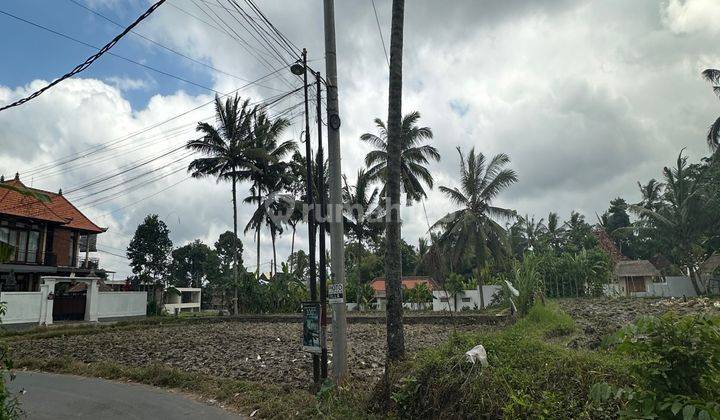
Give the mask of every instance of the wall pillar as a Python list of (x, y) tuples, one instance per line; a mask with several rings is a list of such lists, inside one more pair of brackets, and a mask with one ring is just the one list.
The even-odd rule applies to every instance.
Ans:
[(85, 318), (86, 321), (94, 322), (98, 322), (98, 307), (99, 291), (98, 278), (86, 278), (82, 280), (85, 281), (87, 285), (86, 303)]
[(41, 301), (40, 318), (39, 325), (53, 325), (53, 300), (48, 300), (48, 296), (52, 294), (54, 295), (57, 280), (54, 278), (41, 277), (41, 283), (40, 287), (41, 295)]

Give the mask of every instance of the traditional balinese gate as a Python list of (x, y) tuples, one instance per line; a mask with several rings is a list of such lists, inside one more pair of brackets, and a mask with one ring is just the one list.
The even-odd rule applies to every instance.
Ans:
[(55, 295), (53, 299), (53, 321), (74, 320), (84, 320), (87, 301), (87, 295), (85, 290), (81, 292), (70, 292), (60, 295)]

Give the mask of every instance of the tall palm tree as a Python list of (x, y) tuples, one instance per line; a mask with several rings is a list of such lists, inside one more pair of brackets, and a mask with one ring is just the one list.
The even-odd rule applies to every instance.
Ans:
[[(436, 148), (422, 142), (432, 140), (433, 134), (429, 127), (418, 127), (417, 123), (420, 118), (420, 113), (416, 111), (403, 117), (399, 129), (400, 169), (401, 185), (405, 192), (408, 203), (427, 197), (423, 183), (432, 190), (433, 184), (433, 178), (426, 166), (431, 160), (440, 161), (440, 154)], [(361, 135), (362, 140), (372, 145), (375, 149), (366, 155), (365, 162), (368, 169), (367, 174), (371, 180), (384, 183), (380, 196), (385, 197), (387, 193), (388, 177), (388, 155), (389, 147), (388, 143), (389, 131), (384, 122), (376, 117), (375, 123), (379, 130), (379, 135), (368, 133)]]
[[(710, 126), (706, 139), (708, 145), (711, 151), (717, 154), (720, 150), (720, 116)], [(720, 70), (714, 69), (707, 69), (702, 72), (702, 77), (712, 84), (714, 93), (720, 94)]]
[(649, 210), (657, 210), (662, 201), (662, 197), (664, 184), (661, 183), (654, 179), (650, 179), (647, 184), (643, 185), (639, 182), (637, 184), (642, 196), (642, 201), (636, 205), (638, 205)]
[(347, 177), (343, 175), (344, 186), (343, 187), (343, 200), (346, 206), (344, 220), (345, 229), (344, 230), (349, 237), (355, 240), (358, 246), (362, 246), (367, 240), (372, 240), (382, 233), (384, 226), (377, 221), (384, 218), (384, 212), (379, 203), (379, 191), (376, 187), (371, 189), (370, 180), (364, 169), (360, 169), (357, 174), (357, 179), (354, 186), (348, 185)]
[(564, 240), (565, 234), (565, 230), (563, 225), (559, 221), (558, 214), (554, 212), (550, 212), (548, 216), (547, 227), (546, 225), (545, 235), (547, 242), (554, 251), (557, 252), (561, 249)]
[[(251, 195), (245, 199), (245, 203), (254, 203), (258, 205), (255, 213), (246, 227), (245, 231), (252, 227), (256, 230), (256, 264), (256, 276), (260, 276), (260, 253), (262, 220), (268, 220), (262, 216), (263, 210), (263, 203), (273, 192), (278, 192), (289, 182), (290, 174), (288, 170), (288, 163), (281, 161), (297, 149), (297, 144), (292, 140), (280, 141), (280, 136), (289, 125), (289, 121), (283, 118), (271, 119), (264, 110), (260, 110), (254, 115), (251, 134), (253, 147), (263, 152), (254, 154), (253, 164), (254, 170), (246, 172), (246, 178), (252, 181)], [(273, 242), (273, 251), (275, 254), (275, 235), (283, 230), (273, 223), (269, 225)]]
[[(233, 231), (237, 239), (237, 182), (242, 179), (242, 174), (256, 169), (253, 164), (254, 149), (250, 140), (251, 122), (258, 108), (250, 106), (247, 99), (241, 103), (240, 97), (236, 95), (226, 99), (224, 104), (218, 95), (215, 99), (216, 120), (217, 128), (206, 122), (198, 123), (196, 130), (203, 134), (202, 138), (188, 141), (185, 147), (205, 156), (194, 159), (189, 165), (188, 170), (194, 178), (199, 178), (209, 176), (215, 177), (218, 182), (222, 180), (230, 180), (232, 185)], [(238, 263), (235, 257), (233, 272), (235, 286), (234, 291), (234, 313), (238, 314)], [(235, 239), (233, 248), (237, 249), (237, 243)]]
[[(417, 195), (421, 191), (411, 184), (409, 175), (417, 173), (427, 181), (432, 179), (428, 171), (420, 164), (428, 161), (422, 154), (414, 159), (407, 159), (403, 168), (403, 143), (408, 144), (407, 136), (403, 136), (402, 125), (402, 66), (404, 19), (404, 0), (393, 0), (392, 5), (389, 76), (388, 125), (386, 141), (374, 142), (379, 146), (378, 161), (371, 157), (365, 163), (378, 162), (374, 167), (379, 177), (384, 173), (383, 177), (386, 182), (389, 216), (386, 220), (386, 244), (385, 269), (387, 301), (386, 311), (387, 355), (389, 362), (404, 358), (405, 352), (401, 280), (400, 275), (400, 251), (401, 227), (399, 214), (401, 178), (404, 174), (410, 188), (405, 191)], [(412, 167), (415, 172), (409, 172)]]
[(665, 205), (654, 211), (638, 205), (630, 206), (631, 210), (642, 216), (647, 217), (656, 232), (656, 237), (662, 238), (677, 260), (678, 264), (687, 270), (696, 293), (699, 295), (703, 292), (699, 286), (697, 269), (699, 265), (706, 257), (702, 244), (708, 237), (708, 232), (714, 230), (713, 225), (718, 223), (715, 215), (708, 214), (702, 188), (698, 178), (693, 176), (692, 170), (687, 163), (687, 159), (681, 150), (674, 168), (664, 167), (663, 172), (665, 180), (665, 192), (664, 197)]
[[(501, 192), (519, 180), (514, 170), (504, 168), (511, 160), (506, 154), (498, 154), (488, 161), (482, 153), (476, 154), (473, 147), (465, 157), (459, 147), (457, 149), (460, 156), (460, 187), (452, 188), (440, 185), (440, 190), (454, 204), (460, 206), (460, 209), (450, 213), (436, 223), (432, 228), (439, 228), (443, 231), (438, 241), (452, 252), (451, 258), (459, 261), (468, 248), (474, 249), (477, 272), (488, 263), (488, 253), (494, 256), (497, 262), (507, 252), (506, 231), (495, 219), (513, 219), (516, 211), (491, 205), (493, 201)], [(478, 289), (483, 303), (481, 276), (478, 276)]]

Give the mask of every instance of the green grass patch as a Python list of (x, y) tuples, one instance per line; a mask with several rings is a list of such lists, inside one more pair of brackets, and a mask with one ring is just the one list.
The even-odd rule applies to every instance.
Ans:
[[(402, 418), (594, 418), (611, 417), (618, 411), (614, 401), (602, 405), (589, 399), (588, 394), (595, 383), (602, 382), (623, 385), (628, 382), (626, 360), (609, 354), (589, 351), (569, 349), (561, 345), (546, 342), (547, 337), (556, 337), (571, 334), (575, 329), (573, 320), (554, 305), (533, 307), (527, 316), (508, 329), (499, 332), (454, 334), (445, 345), (418, 353), (409, 360), (393, 366), (389, 374), (389, 382), (378, 387), (376, 397), (381, 400), (383, 394), (391, 396), (385, 405)], [(486, 348), (490, 365), (484, 368), (466, 361), (464, 352), (480, 343)]]
[(368, 414), (366, 409), (368, 392), (360, 392), (352, 385), (340, 388), (328, 387), (316, 394), (298, 388), (204, 375), (186, 372), (160, 364), (138, 367), (130, 367), (111, 362), (83, 363), (66, 358), (58, 359), (27, 359), (15, 360), (15, 367), (40, 371), (136, 382), (153, 386), (181, 390), (209, 399), (213, 399), (246, 416), (255, 412), (254, 417), (272, 419), (303, 418), (337, 418), (372, 419), (381, 417)]

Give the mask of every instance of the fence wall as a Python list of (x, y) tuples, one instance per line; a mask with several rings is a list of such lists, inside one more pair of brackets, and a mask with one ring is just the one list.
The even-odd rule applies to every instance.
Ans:
[[(693, 297), (697, 295), (688, 276), (665, 276), (665, 282), (661, 283), (656, 282), (646, 281), (646, 291), (631, 293), (630, 296), (635, 297), (684, 297), (682, 296)], [(625, 290), (622, 284), (612, 283), (603, 286), (605, 295), (610, 296), (625, 296)]]
[[(480, 308), (480, 295), (477, 289), (471, 289), (458, 294), (455, 298), (457, 302), (457, 310), (468, 309), (473, 309)], [(433, 292), (433, 311), (442, 311), (455, 310), (455, 301), (452, 296), (441, 290), (437, 290)], [(483, 301), (486, 307), (491, 304), (495, 295), (500, 292), (501, 288), (499, 285), (485, 285), (483, 288)]]
[(142, 292), (98, 292), (98, 318), (112, 318), (146, 316), (147, 292)]
[(2, 292), (0, 295), (0, 301), (5, 302), (6, 313), (2, 318), (2, 324), (33, 323), (38, 324), (40, 321), (43, 299), (42, 292)]

